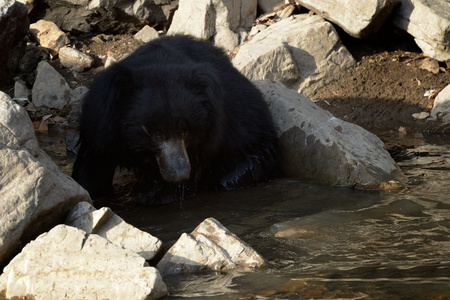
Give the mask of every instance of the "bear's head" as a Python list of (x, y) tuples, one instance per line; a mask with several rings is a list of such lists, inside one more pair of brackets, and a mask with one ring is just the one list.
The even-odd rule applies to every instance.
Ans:
[(133, 73), (134, 88), (130, 89), (131, 93), (123, 103), (122, 116), (120, 123), (120, 137), (130, 152), (134, 162), (141, 164), (148, 163), (150, 167), (156, 162), (161, 176), (166, 182), (179, 183), (189, 179), (191, 175), (191, 162), (201, 160), (208, 157), (208, 153), (216, 153), (221, 133), (218, 125), (222, 120), (222, 101), (217, 101), (223, 94), (222, 87), (219, 80), (208, 66), (197, 66), (189, 68), (161, 68), (160, 72), (156, 72), (152, 74)]

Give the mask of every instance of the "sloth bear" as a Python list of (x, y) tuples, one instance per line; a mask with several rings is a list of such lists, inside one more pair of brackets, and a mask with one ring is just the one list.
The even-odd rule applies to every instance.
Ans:
[(104, 70), (95, 78), (84, 100), (80, 121), (80, 148), (73, 169), (72, 177), (88, 191), (92, 198), (108, 195), (112, 192), (113, 176), (117, 167), (132, 169), (146, 191), (140, 202), (146, 204), (161, 204), (176, 201), (188, 193), (193, 193), (198, 189), (231, 189), (253, 184), (269, 177), (275, 166), (276, 146), (276, 131), (265, 101), (257, 88), (234, 68), (227, 57), (222, 51), (206, 42), (186, 36), (178, 35), (161, 37), (142, 46), (129, 56)]

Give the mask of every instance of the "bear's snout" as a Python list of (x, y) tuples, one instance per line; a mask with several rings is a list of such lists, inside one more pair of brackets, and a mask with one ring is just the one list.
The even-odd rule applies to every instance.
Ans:
[(160, 143), (160, 153), (156, 156), (159, 167), (160, 172), (163, 178), (166, 182), (173, 183), (179, 183), (186, 180), (190, 179), (190, 174), (191, 168), (189, 158), (185, 146), (184, 140), (180, 138), (175, 139), (169, 139)]

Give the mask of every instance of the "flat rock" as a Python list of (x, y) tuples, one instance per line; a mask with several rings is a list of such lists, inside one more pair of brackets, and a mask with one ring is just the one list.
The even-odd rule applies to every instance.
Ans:
[(70, 70), (78, 72), (82, 72), (93, 67), (94, 62), (94, 58), (78, 50), (71, 47), (61, 47), (59, 50), (59, 58), (62, 65)]
[(309, 180), (325, 185), (367, 189), (386, 189), (399, 188), (404, 180), (404, 176), (386, 149), (383, 142), (375, 135), (354, 124), (340, 120), (318, 106), (309, 99), (289, 89), (281, 83), (266, 80), (254, 82), (263, 94), (268, 104), (280, 136), (278, 153), (280, 170), (284, 176)]
[(342, 43), (332, 25), (319, 16), (310, 16), (303, 14), (280, 21), (263, 30), (254, 36), (252, 40), (242, 45), (232, 61), (233, 65), (250, 80), (261, 80), (265, 79), (280, 80), (291, 88), (306, 95), (312, 94), (316, 89), (336, 79), (346, 70), (357, 63)]
[(142, 231), (127, 223), (121, 218), (106, 207), (97, 210), (89, 203), (85, 202), (81, 202), (73, 209), (67, 218), (65, 224), (76, 227), (84, 231), (88, 234), (94, 233), (106, 239), (116, 245), (137, 253), (147, 260), (151, 260), (163, 251), (162, 242), (157, 238), (146, 232)]
[(450, 61), (450, 3), (445, 0), (401, 0), (401, 4), (394, 14), (393, 23), (400, 28), (405, 30), (415, 38), (415, 41), (425, 54), (439, 61)]
[(71, 178), (63, 173), (59, 169), (49, 156), (39, 148), (31, 121), (25, 109), (15, 103), (5, 94), (0, 91), (0, 168), (1, 172), (0, 181), (0, 265), (6, 263), (10, 257), (18, 252), (23, 245), (40, 234), (48, 230), (58, 223), (62, 222), (71, 209), (79, 202), (84, 201), (91, 202), (90, 198), (87, 192)]
[(238, 268), (249, 269), (264, 267), (266, 263), (262, 256), (213, 218), (208, 218), (199, 225), (189, 234), (183, 233), (177, 242), (171, 247), (158, 264), (157, 267), (163, 275), (204, 271), (210, 271), (229, 270)]
[(360, 1), (338, 0), (295, 0), (295, 2), (313, 11), (324, 18), (338, 25), (351, 36), (358, 38), (366, 38), (381, 27), (386, 19), (390, 16), (395, 7), (399, 4), (399, 0), (394, 1), (390, 0), (370, 0)]
[(0, 278), (0, 290), (6, 290), (6, 298), (31, 295), (38, 299), (157, 299), (167, 294), (167, 289), (157, 269), (148, 266), (144, 258), (133, 252), (115, 245), (95, 234), (91, 234), (87, 237), (84, 231), (70, 226), (58, 225), (48, 232), (41, 235), (35, 240), (26, 245), (20, 254), (16, 256), (4, 270)]

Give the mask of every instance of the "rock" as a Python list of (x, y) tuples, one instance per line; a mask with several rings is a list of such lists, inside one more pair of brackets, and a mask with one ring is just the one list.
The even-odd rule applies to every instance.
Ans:
[(273, 11), (276, 6), (284, 4), (286, 2), (283, 0), (258, 0), (258, 6), (260, 10), (264, 13), (268, 13)]
[(284, 176), (309, 180), (325, 185), (367, 189), (391, 189), (400, 187), (399, 181), (404, 181), (404, 176), (385, 148), (384, 144), (377, 136), (354, 124), (343, 121), (335, 117), (330, 113), (320, 108), (309, 99), (289, 89), (282, 84), (267, 80), (254, 82), (264, 95), (271, 111), (280, 136), (278, 152), (280, 170)]
[(405, 30), (414, 37), (417, 44), (427, 56), (440, 61), (446, 61), (450, 60), (450, 8), (448, 1), (442, 0), (401, 0), (401, 4), (394, 14), (394, 24), (400, 28)]
[(33, 37), (40, 45), (48, 50), (52, 55), (56, 55), (61, 47), (67, 45), (70, 41), (66, 34), (58, 28), (56, 24), (50, 21), (43, 20), (39, 20), (39, 21), (30, 25), (30, 33)]
[[(91, 0), (87, 6), (88, 9), (93, 10), (105, 9), (111, 12), (118, 10), (126, 14), (127, 15), (142, 21), (151, 25), (167, 26), (168, 22), (171, 18), (177, 3), (177, 1), (171, 0), (145, 0), (131, 1), (109, 0)], [(125, 23), (130, 21), (129, 19), (121, 18), (119, 13), (117, 21)], [(68, 0), (68, 2), (73, 2), (78, 0)]]
[(147, 25), (134, 35), (135, 38), (144, 42), (145, 43), (150, 42), (150, 41), (159, 37), (159, 34), (154, 28)]
[(26, 47), (25, 52), (19, 63), (18, 68), (20, 72), (25, 73), (30, 73), (34, 71), (41, 60), (45, 60), (49, 58), (49, 55), (46, 50), (42, 47), (33, 45), (34, 44), (28, 44)]
[(62, 47), (59, 51), (59, 58), (62, 65), (70, 70), (78, 72), (82, 72), (93, 67), (94, 59), (90, 56), (76, 49), (69, 47)]
[(37, 76), (32, 89), (32, 102), (36, 108), (43, 107), (50, 108), (61, 109), (68, 105), (74, 97), (71, 89), (65, 80), (63, 76), (58, 73), (47, 61), (42, 61), (38, 64), (37, 71)]
[(139, 254), (147, 260), (151, 260), (163, 251), (162, 242), (157, 238), (146, 232), (140, 230), (127, 223), (121, 218), (112, 212), (111, 209), (104, 207), (97, 210), (90, 204), (86, 202), (81, 202), (74, 208), (67, 218), (65, 224), (73, 226), (84, 231), (88, 234), (94, 233), (106, 239), (116, 245), (132, 251)]
[(336, 79), (346, 70), (355, 65), (355, 60), (343, 45), (337, 33), (330, 23), (318, 16), (299, 15), (292, 18), (285, 19), (270, 26), (254, 36), (252, 40), (242, 45), (233, 60), (233, 65), (251, 80), (274, 79), (281, 80), (290, 87), (308, 96), (318, 88)]
[(63, 221), (67, 214), (78, 202), (85, 201), (90, 202), (89, 194), (71, 178), (63, 174), (47, 154), (39, 148), (29, 116), (23, 108), (16, 104), (5, 94), (0, 91), (0, 169), (2, 173), (0, 180), (0, 266), (7, 262), (11, 256), (19, 251), (22, 245), (57, 224)]
[(366, 38), (379, 29), (384, 22), (391, 14), (395, 7), (399, 4), (399, 0), (373, 0), (363, 1), (333, 0), (295, 0), (295, 2), (313, 11), (324, 18), (338, 25), (350, 35), (357, 38)]
[(431, 111), (430, 120), (446, 123), (450, 123), (450, 84), (449, 84), (436, 96), (433, 107)]
[(171, 247), (158, 264), (157, 267), (163, 275), (181, 273), (188, 273), (209, 270), (229, 270), (237, 268), (259, 268), (265, 266), (265, 261), (258, 253), (232, 233), (216, 220), (212, 218), (208, 218), (199, 225), (189, 234), (183, 233), (178, 241)]
[(180, 0), (178, 10), (175, 12), (172, 23), (167, 34), (188, 34), (201, 39), (208, 39), (213, 38), (216, 45), (227, 50), (233, 50), (239, 43), (239, 34), (241, 30), (249, 31), (256, 16), (257, 0), (240, 0), (236, 1), (228, 0), (200, 0), (194, 1), (184, 0)]
[(14, 90), (14, 99), (17, 103), (21, 104), (25, 104), (20, 106), (24, 106), (30, 103), (29, 98), (30, 100), (31, 93), (30, 89), (26, 86), (26, 84), (22, 79), (21, 81), (20, 79), (15, 81)]
[(0, 88), (3, 87), (13, 74), (24, 52), (26, 46), (26, 42), (25, 38), (29, 28), (28, 11), (24, 4), (13, 0), (0, 0), (0, 50)]
[(4, 270), (4, 272), (0, 277), (0, 290), (6, 290), (6, 298), (19, 297), (25, 295), (32, 295), (36, 299), (157, 299), (167, 294), (167, 289), (158, 271), (154, 268), (147, 265), (145, 259), (129, 250), (116, 246), (96, 234), (92, 234), (87, 237), (85, 232), (76, 228), (64, 225), (58, 225), (47, 233), (42, 234), (35, 240), (26, 245), (20, 254), (16, 256)]

